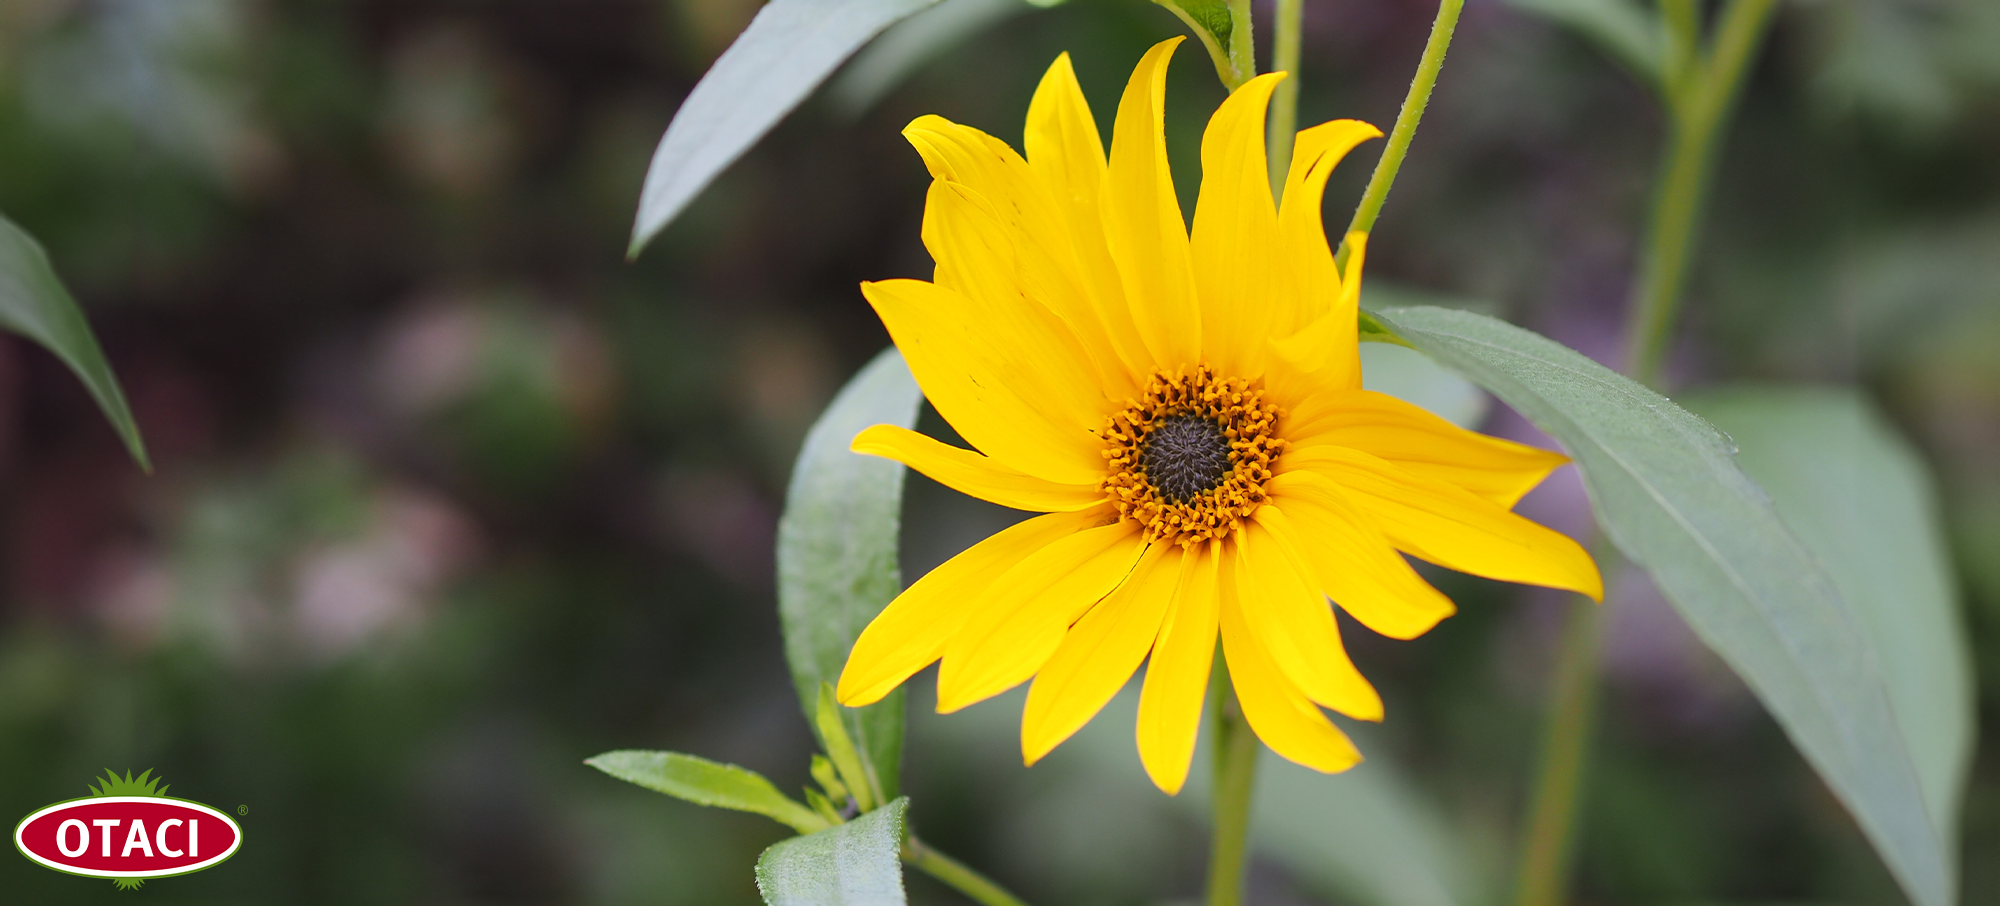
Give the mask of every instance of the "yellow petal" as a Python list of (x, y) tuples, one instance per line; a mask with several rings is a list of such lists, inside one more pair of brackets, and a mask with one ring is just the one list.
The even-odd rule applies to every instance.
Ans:
[[(1373, 125), (1354, 120), (1336, 120), (1298, 132), (1278, 216), (1278, 267), (1273, 298), (1273, 335), (1286, 336), (1330, 312), (1340, 301), (1342, 287), (1322, 219), (1322, 200), (1327, 177), (1347, 153), (1362, 142), (1382, 135)], [(1345, 349), (1352, 351), (1353, 336), (1350, 332)]]
[(1165, 793), (1175, 796), (1184, 785), (1197, 741), (1207, 686), (1216, 648), (1219, 594), (1218, 561), (1221, 545), (1218, 541), (1192, 548), (1182, 555), (1180, 586), (1154, 643), (1141, 695), (1136, 730), (1138, 751), (1149, 777)]
[(1349, 739), (1279, 671), (1256, 634), (1248, 628), (1236, 590), (1236, 558), (1226, 555), (1221, 558), (1219, 629), (1230, 679), (1246, 720), (1263, 743), (1288, 760), (1327, 773), (1341, 772), (1360, 762), (1362, 757)]
[(1140, 559), (1129, 578), (1081, 617), (1063, 637), (1060, 646), (1036, 674), (1024, 708), (1021, 735), (1023, 762), (1032, 765), (1089, 721), (1124, 686), (1152, 646), (1176, 592), (1183, 555), (1179, 547), (1155, 543)]
[(1292, 684), (1314, 702), (1360, 720), (1378, 721), (1382, 718), (1382, 702), (1376, 690), (1361, 675), (1346, 655), (1328, 599), (1318, 591), (1287, 538), (1289, 523), (1275, 507), (1266, 504), (1237, 536), (1239, 598), (1248, 624), (1263, 643), (1264, 649)]
[(1340, 282), (1339, 303), (1296, 333), (1270, 340), (1271, 367), (1266, 379), (1266, 387), (1279, 399), (1303, 399), (1332, 390), (1359, 390), (1362, 386), (1362, 373), (1357, 346), (1358, 297), (1367, 238), (1365, 233), (1353, 232), (1348, 238), (1351, 251), (1346, 277)]
[[(1005, 368), (1009, 387), (1061, 425), (1097, 429), (1108, 412), (1120, 407), (1107, 395), (1108, 379), (1132, 386), (1121, 364), (1097, 362), (1065, 321), (1043, 302), (1071, 296), (1080, 291), (1047, 264), (1036, 265), (1036, 240), (1002, 214), (1006, 207), (957, 182), (937, 180), (928, 192), (922, 235), (937, 262), (935, 283), (970, 301), (961, 330), (988, 345), (987, 356)], [(1117, 397), (1118, 404), (1131, 396), (1128, 390)]]
[(885, 424), (868, 427), (857, 435), (850, 446), (853, 452), (893, 459), (953, 489), (1003, 506), (1038, 512), (1071, 512), (1105, 503), (1105, 493), (1094, 485), (1055, 484), (1010, 468), (972, 450), (952, 446), (903, 427)]
[(1554, 470), (1569, 461), (1564, 455), (1462, 429), (1419, 407), (1375, 391), (1330, 391), (1290, 400), (1291, 410), (1279, 429), (1295, 451), (1326, 443), (1361, 450), (1382, 458), (1412, 472), (1442, 480), (1509, 508)]
[(1029, 678), (1040, 669), (1060, 644), (1068, 627), (1125, 579), (1145, 547), (1135, 526), (1120, 520), (1066, 537), (1025, 559), (968, 602), (973, 613), (945, 646), (938, 682), (938, 712), (947, 714), (995, 695)]
[(1362, 514), (1372, 519), (1397, 548), (1440, 566), (1493, 579), (1572, 590), (1602, 601), (1602, 579), (1593, 560), (1576, 541), (1453, 485), (1400, 468), (1377, 456), (1324, 444), (1286, 456), (1286, 466), (1335, 485)]
[(1272, 283), (1277, 264), (1277, 211), (1272, 197), (1265, 143), (1265, 118), (1270, 95), (1285, 73), (1268, 73), (1248, 81), (1233, 92), (1210, 118), (1201, 144), (1202, 182), (1192, 229), (1191, 252), (1201, 310), (1202, 358), (1226, 374), (1261, 374), (1265, 343), (1272, 326)]
[(990, 536), (930, 571), (898, 595), (859, 635), (840, 677), (836, 695), (842, 704), (859, 707), (879, 700), (914, 674), (939, 658), (947, 641), (962, 627), (970, 611), (969, 605), (1006, 572), (1034, 554), (1101, 521), (1101, 515), (1061, 513), (1031, 518)]
[(957, 432), (977, 449), (1016, 470), (1061, 484), (1082, 484), (1100, 481), (1104, 473), (1103, 442), (1087, 426), (1061, 423), (1015, 387), (1021, 369), (996, 359), (993, 353), (1002, 342), (975, 320), (980, 313), (966, 297), (930, 283), (910, 279), (862, 284), (862, 290), (907, 361), (925, 395)]
[[(1086, 279), (1067, 217), (1045, 184), (1011, 147), (982, 131), (935, 116), (921, 116), (903, 131), (936, 179), (925, 210), (924, 241), (938, 264), (936, 283), (973, 297), (989, 307), (1014, 308), (1027, 301), (1026, 311), (1009, 315), (1040, 320), (1043, 330), (1070, 333), (1097, 372), (1098, 381), (1122, 400), (1136, 388), (1130, 368), (1119, 358), (1105, 333), (1094, 289)], [(1090, 224), (1098, 249), (1102, 248), (1101, 228)], [(957, 199), (945, 196), (943, 183), (956, 190)]]
[(1079, 87), (1067, 52), (1061, 54), (1047, 70), (1030, 104), (1024, 135), (1024, 148), (1031, 171), (1047, 191), (1068, 230), (1080, 273), (1108, 346), (1133, 375), (1150, 375), (1152, 358), (1140, 338), (1124, 296), (1121, 279), (1107, 247), (1100, 211), (1101, 191), (1106, 178), (1106, 157), (1098, 129)]
[(1416, 638), (1456, 611), (1452, 601), (1427, 583), (1393, 548), (1388, 538), (1350, 503), (1341, 490), (1309, 470), (1299, 470), (1275, 477), (1266, 485), (1289, 527), (1286, 531), (1295, 551), (1310, 567), (1320, 589), (1364, 625), (1382, 635), (1402, 639)]
[(1181, 36), (1157, 44), (1146, 53), (1134, 71), (1122, 97), (1115, 124), (1101, 211), (1109, 249), (1119, 271), (1126, 299), (1142, 340), (1156, 365), (1168, 369), (1196, 364), (1199, 355), (1200, 315), (1195, 294), (1186, 227), (1173, 185), (1164, 139), (1163, 110), (1166, 66)]

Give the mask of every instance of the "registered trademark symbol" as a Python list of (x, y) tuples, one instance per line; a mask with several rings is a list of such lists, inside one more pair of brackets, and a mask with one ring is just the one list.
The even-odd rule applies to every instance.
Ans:
[(247, 816), (249, 810), (247, 805), (239, 804), (236, 810), (239, 816)]

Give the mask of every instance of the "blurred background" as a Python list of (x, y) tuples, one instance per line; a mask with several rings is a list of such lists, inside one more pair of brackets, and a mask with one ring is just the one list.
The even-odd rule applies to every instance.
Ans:
[[(929, 273), (918, 233), (926, 172), (896, 133), (913, 116), (934, 111), (1016, 142), (1034, 82), (1067, 49), (1103, 126), (1137, 56), (1180, 24), (1144, 0), (1080, 0), (1043, 12), (1013, 0), (955, 0), (861, 58), (726, 174), (634, 264), (621, 258), (645, 164), (680, 99), (756, 10), (756, 0), (171, 0), (7, 0), (0, 4), (0, 210), (42, 241), (100, 334), (158, 464), (141, 475), (78, 383), (39, 347), (0, 336), (0, 812), (13, 815), (80, 794), (103, 769), (154, 769), (182, 796), (241, 813), (249, 843), (224, 869), (151, 882), (137, 894), (0, 858), (0, 888), (12, 902), (756, 904), (750, 864), (784, 829), (758, 817), (700, 809), (603, 777), (580, 760), (609, 748), (671, 748), (748, 766), (795, 790), (812, 745), (785, 672), (774, 606), (772, 537), (791, 460), (819, 406), (886, 341), (856, 282)], [(2000, 109), (2000, 7), (1987, 0), (1822, 0), (1785, 6), (1729, 134), (1674, 365), (1678, 385), (1745, 379), (1861, 383), (1934, 469), (1980, 675), (1988, 742), (2000, 729)], [(1588, 43), (1496, 0), (1470, 0), (1437, 94), (1370, 248), (1370, 283), (1465, 298), (1615, 365), (1629, 275), (1663, 121), (1649, 94)], [(1613, 590), (1604, 717), (1580, 835), (1580, 903), (1897, 903), (1900, 895), (1851, 822), (1747, 692), (1639, 578)], [(1159, 796), (1139, 773), (1127, 717), (1107, 716), (1034, 770), (1017, 760), (1018, 694), (949, 718), (928, 714), (929, 673), (914, 682), (908, 781), (924, 835), (1039, 903), (1191, 902), (1206, 851), (1199, 804)], [(1363, 746), (1401, 775), (1498, 893), (1535, 748), (1561, 597), (1440, 575), (1462, 612), (1419, 641), (1389, 644), (1350, 624), (1355, 659), (1383, 691), (1391, 717)], [(1308, 0), (1302, 118), (1392, 121), (1436, 7), (1418, 0)], [(911, 478), (904, 562), (912, 576), (1015, 517)], [(2000, 754), (1983, 747), (1964, 814), (1964, 903), (2000, 902)], [(1198, 49), (1183, 47), (1169, 86), (1169, 133), (1184, 205), (1194, 203), (1199, 129), (1223, 94)], [(1365, 903), (1282, 859), (1260, 858), (1251, 882), (1258, 903)], [(1582, 534), (1590, 516), (1567, 474), (1523, 504), (1536, 519)], [(1332, 222), (1343, 223), (1380, 145), (1359, 150), (1328, 191)], [(1486, 429), (1526, 437), (1521, 420), (1496, 408)], [(916, 901), (959, 902), (935, 883), (911, 880)]]

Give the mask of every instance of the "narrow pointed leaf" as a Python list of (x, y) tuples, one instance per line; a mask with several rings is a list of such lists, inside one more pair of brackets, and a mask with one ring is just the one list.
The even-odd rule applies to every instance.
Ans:
[(700, 80), (675, 115), (654, 154), (643, 185), (628, 254), (633, 257), (727, 166), (745, 152), (856, 50), (894, 22), (934, 4), (939, 0), (770, 0)]
[(714, 762), (691, 755), (663, 751), (617, 750), (589, 758), (584, 763), (619, 779), (696, 804), (761, 814), (788, 825), (806, 835), (827, 827), (829, 823), (811, 809), (784, 795), (763, 776), (738, 766)]
[[(820, 684), (836, 682), (858, 634), (902, 588), (898, 566), (901, 500), (906, 468), (892, 461), (853, 453), (848, 446), (859, 430), (874, 424), (914, 425), (922, 395), (899, 353), (892, 348), (881, 353), (843, 388), (808, 434), (793, 473), (779, 530), (777, 555), (779, 606), (787, 659), (807, 721), (816, 728)], [(878, 783), (884, 800), (897, 796), (904, 718), (904, 696), (900, 689), (872, 706), (839, 709), (846, 731)]]
[(1602, 528), (1626, 555), (1649, 572), (1692, 629), (1745, 680), (1858, 823), (1916, 906), (1946, 906), (1954, 900), (1954, 880), (1944, 846), (1927, 812), (1911, 754), (1904, 742), (1866, 625), (1813, 557), (1783, 524), (1768, 497), (1737, 467), (1729, 441), (1718, 430), (1658, 394), (1549, 339), (1498, 320), (1464, 311), (1417, 307), (1375, 312), (1382, 326), (1492, 392), (1563, 444), (1580, 469)]
[(0, 328), (24, 336), (52, 352), (81, 380), (140, 467), (150, 471), (150, 465), (139, 431), (125, 398), (79, 306), (64, 288), (39, 243), (9, 220), (0, 215)]
[(1880, 656), (1889, 695), (1932, 816), (1943, 840), (1956, 840), (1956, 818), (1964, 792), (1974, 743), (1974, 685), (1968, 644), (1931, 478), (1922, 460), (1857, 391), (1845, 388), (1752, 386), (1706, 390), (1682, 402), (1726, 431), (1740, 448), (1739, 461), (1745, 472), (1770, 494), (1780, 516), (1818, 560), (1857, 611)]
[(756, 884), (767, 906), (901, 906), (906, 903), (900, 858), (907, 798), (900, 798), (844, 824), (816, 833), (779, 842), (765, 851), (755, 865)]
[(836, 702), (832, 684), (821, 682), (814, 725), (817, 732), (824, 742), (827, 753), (860, 811), (872, 811), (879, 801), (879, 783), (873, 778), (856, 749), (841, 720), (841, 708)]

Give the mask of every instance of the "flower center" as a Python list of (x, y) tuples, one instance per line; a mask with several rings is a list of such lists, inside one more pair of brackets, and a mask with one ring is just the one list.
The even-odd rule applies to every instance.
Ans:
[(1158, 372), (1148, 381), (1141, 398), (1108, 419), (1103, 432), (1109, 471), (1101, 486), (1122, 517), (1143, 526), (1148, 539), (1189, 546), (1208, 539), (1227, 537), (1266, 500), (1263, 484), (1271, 478), (1270, 464), (1287, 446), (1273, 431), (1282, 410), (1264, 402), (1261, 382), (1218, 376), (1204, 364), (1192, 371)]
[(1140, 461), (1142, 471), (1167, 501), (1184, 504), (1191, 498), (1218, 485), (1231, 470), (1229, 441), (1219, 423), (1214, 420), (1191, 415), (1168, 415), (1155, 419), (1141, 444)]

